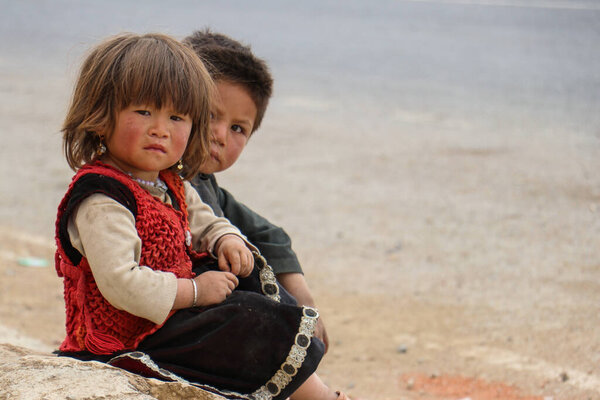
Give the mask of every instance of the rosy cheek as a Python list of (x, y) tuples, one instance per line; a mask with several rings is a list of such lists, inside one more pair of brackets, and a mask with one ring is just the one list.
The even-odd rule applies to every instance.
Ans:
[(189, 135), (181, 135), (175, 143), (177, 148), (182, 152), (184, 151), (187, 146)]

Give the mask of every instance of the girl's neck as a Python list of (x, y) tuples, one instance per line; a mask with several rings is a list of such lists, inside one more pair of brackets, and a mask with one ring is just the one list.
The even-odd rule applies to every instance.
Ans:
[(162, 182), (159, 178), (159, 171), (133, 171), (128, 168), (121, 163), (116, 161), (111, 157), (107, 154), (100, 158), (100, 161), (115, 168), (120, 171), (128, 175), (138, 182), (151, 186), (158, 181)]
[(130, 173), (127, 173), (131, 178), (142, 186), (151, 187), (158, 189), (162, 192), (167, 192), (168, 188), (165, 182), (158, 177), (157, 177), (155, 181), (148, 181), (143, 179), (137, 178)]

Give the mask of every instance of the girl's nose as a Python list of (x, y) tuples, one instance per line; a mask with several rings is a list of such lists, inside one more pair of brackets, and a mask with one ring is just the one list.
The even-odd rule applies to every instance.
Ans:
[(150, 128), (150, 134), (151, 136), (160, 137), (166, 137), (169, 133), (168, 129), (168, 125), (167, 121), (163, 118), (159, 117), (153, 119), (153, 122)]

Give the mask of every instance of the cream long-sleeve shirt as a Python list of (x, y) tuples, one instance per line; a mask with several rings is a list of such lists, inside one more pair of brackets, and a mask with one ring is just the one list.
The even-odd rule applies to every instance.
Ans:
[[(107, 301), (116, 308), (159, 324), (165, 321), (174, 303), (177, 291), (177, 277), (172, 273), (153, 270), (147, 266), (139, 265), (142, 244), (137, 232), (134, 217), (129, 210), (118, 202), (103, 194), (93, 194), (81, 202), (70, 218), (68, 224), (68, 232), (72, 245), (88, 260), (92, 273), (100, 291)], [(206, 250), (215, 258), (213, 251), (216, 243), (221, 236), (231, 233), (242, 237), (252, 250), (257, 250), (245, 238), (227, 219), (216, 217), (209, 206), (204, 203), (187, 180), (184, 184), (193, 248), (201, 252)], [(145, 189), (165, 203), (171, 203), (170, 197), (159, 189), (142, 185)]]

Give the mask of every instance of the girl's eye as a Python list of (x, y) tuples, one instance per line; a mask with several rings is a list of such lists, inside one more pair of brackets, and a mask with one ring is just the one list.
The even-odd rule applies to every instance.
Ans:
[(210, 120), (214, 120), (216, 117), (215, 113), (214, 112), (210, 112)]
[(170, 116), (170, 119), (177, 122), (184, 121), (186, 121), (191, 122), (191, 118), (189, 114), (175, 114)]
[(232, 125), (231, 129), (235, 132), (238, 133), (242, 133), (242, 134), (244, 133), (244, 129), (239, 125)]
[(150, 115), (150, 112), (147, 110), (136, 110), (135, 112), (141, 115), (148, 116)]

